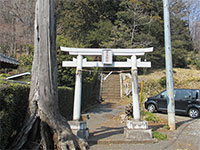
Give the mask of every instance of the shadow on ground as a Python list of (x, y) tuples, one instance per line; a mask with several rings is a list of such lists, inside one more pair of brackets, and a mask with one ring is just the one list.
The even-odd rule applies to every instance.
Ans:
[(84, 111), (84, 112), (97, 114), (102, 113), (111, 112), (112, 111), (112, 107), (116, 104), (114, 103), (108, 102), (110, 103), (107, 103), (103, 104), (105, 103), (98, 104), (94, 106), (93, 107), (95, 108), (90, 108)]
[(97, 128), (97, 130), (91, 133), (90, 133), (89, 137), (89, 141), (90, 145), (93, 145), (98, 143), (98, 141), (106, 139), (108, 139), (113, 136), (116, 135), (122, 135), (124, 131), (123, 127), (106, 127), (104, 126), (100, 128)]
[[(164, 113), (162, 112), (158, 114), (159, 117), (165, 120), (164, 122), (160, 123), (155, 123), (155, 124), (153, 123), (149, 125), (149, 129), (150, 128), (154, 131), (159, 130), (157, 129), (161, 129), (167, 126), (168, 122), (168, 117), (167, 113)], [(193, 121), (195, 120), (192, 118), (187, 117), (189, 116), (184, 115), (176, 114), (176, 127), (177, 129), (183, 125)]]

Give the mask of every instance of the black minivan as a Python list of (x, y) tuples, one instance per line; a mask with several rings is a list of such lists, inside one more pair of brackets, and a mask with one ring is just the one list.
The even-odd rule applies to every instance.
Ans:
[[(178, 114), (188, 114), (190, 117), (195, 118), (199, 117), (200, 109), (200, 89), (174, 89), (174, 93), (175, 97), (174, 96), (175, 102), (175, 112)], [(167, 91), (165, 90), (157, 95), (149, 98), (145, 101), (145, 108), (150, 112), (163, 111), (167, 111)]]

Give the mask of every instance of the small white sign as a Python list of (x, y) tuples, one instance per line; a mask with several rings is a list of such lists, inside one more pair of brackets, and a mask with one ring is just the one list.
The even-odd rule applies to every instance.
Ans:
[(113, 62), (113, 56), (111, 55), (113, 55), (111, 50), (103, 50), (102, 53), (102, 63), (107, 65), (111, 65)]

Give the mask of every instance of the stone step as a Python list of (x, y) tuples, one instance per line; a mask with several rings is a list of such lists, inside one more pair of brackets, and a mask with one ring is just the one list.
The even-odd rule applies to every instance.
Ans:
[(120, 99), (120, 96), (115, 97), (111, 96), (104, 96), (101, 98), (108, 99)]
[(111, 85), (105, 85), (101, 87), (103, 88), (107, 88), (105, 89), (110, 88), (114, 88), (119, 89), (120, 85), (121, 84), (113, 84)]
[(108, 99), (106, 98), (115, 99), (120, 99), (120, 96), (103, 96), (101, 97)]
[(120, 89), (116, 87), (115, 88), (111, 88), (109, 87), (107, 88), (103, 88), (102, 91), (109, 91), (107, 92), (114, 91), (120, 91)]
[(101, 98), (105, 101), (118, 101), (122, 99), (120, 98), (105, 98), (103, 97)]
[(111, 87), (110, 86), (104, 87), (102, 87), (102, 90), (119, 90), (120, 92), (120, 86), (116, 86), (118, 85)]
[(110, 85), (111, 84), (107, 85), (103, 85), (102, 88), (116, 88), (120, 89), (120, 84), (114, 84)]
[(102, 91), (106, 92), (110, 92), (108, 93), (115, 91), (120, 92), (120, 89), (114, 88), (107, 88), (109, 89), (103, 88)]
[(120, 95), (120, 91), (102, 91), (103, 94), (110, 95), (110, 94), (112, 95), (115, 94), (113, 95), (118, 94)]
[(114, 88), (119, 89), (120, 87), (120, 83), (119, 85), (117, 84), (115, 85), (109, 85), (105, 86), (107, 85), (102, 86), (102, 88)]
[(103, 93), (104, 96), (120, 96), (120, 93)]
[(107, 88), (109, 89), (104, 88), (104, 89), (101, 90), (105, 92), (110, 92), (108, 93), (115, 91), (120, 92), (120, 89), (114, 88)]
[(120, 96), (120, 93), (112, 93), (114, 92), (110, 93), (103, 93), (102, 91), (103, 95), (108, 96)]
[(104, 94), (104, 96), (108, 96), (115, 97), (120, 96), (120, 94)]
[(112, 81), (105, 83), (103, 81), (103, 86), (108, 86), (106, 85), (110, 86), (115, 85), (119, 85), (121, 84), (117, 82), (119, 81)]
[[(111, 74), (107, 79), (102, 82), (102, 98), (105, 100), (112, 101), (110, 100), (114, 101), (122, 99), (120, 97), (120, 78), (119, 74)], [(105, 73), (103, 77), (106, 77), (107, 73), (106, 75)]]
[(121, 84), (119, 82), (121, 81), (119, 80), (113, 80), (107, 81), (107, 80), (102, 82), (105, 84), (111, 84), (109, 83)]
[(107, 97), (110, 96), (115, 97), (120, 96), (120, 94), (104, 94), (102, 95)]
[(102, 82), (105, 82), (103, 83), (112, 82), (117, 82), (121, 80), (106, 80)]

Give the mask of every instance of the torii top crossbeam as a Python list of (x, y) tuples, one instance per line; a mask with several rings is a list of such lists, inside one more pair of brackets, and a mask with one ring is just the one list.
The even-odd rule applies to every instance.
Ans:
[[(61, 47), (61, 50), (64, 51), (69, 52), (70, 55), (77, 55), (86, 56), (90, 55), (91, 56), (102, 55), (102, 61), (87, 61), (87, 59), (86, 58), (81, 61), (81, 67), (123, 67), (127, 68), (132, 67), (132, 61), (131, 59), (127, 59), (127, 61), (121, 62), (113, 62), (112, 60), (112, 56), (140, 56), (145, 54), (145, 52), (151, 52), (153, 51), (153, 47), (149, 48), (145, 48), (129, 49), (109, 49), (85, 48), (75, 48)], [(73, 58), (73, 61), (63, 61), (62, 64), (63, 67), (77, 67), (78, 61), (76, 58)], [(142, 62), (141, 59), (137, 59), (137, 67), (151, 67), (151, 62)]]
[(140, 55), (144, 55), (145, 52), (151, 52), (153, 51), (153, 47), (149, 48), (143, 48), (127, 49), (114, 49), (100, 48), (102, 49), (98, 48), (75, 48), (61, 47), (61, 50), (64, 51), (69, 52), (70, 55), (81, 55), (85, 56), (88, 55), (86, 56), (93, 55), (102, 55), (102, 52), (105, 51), (109, 50), (113, 52), (111, 53), (116, 56), (125, 56)]

